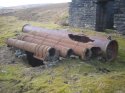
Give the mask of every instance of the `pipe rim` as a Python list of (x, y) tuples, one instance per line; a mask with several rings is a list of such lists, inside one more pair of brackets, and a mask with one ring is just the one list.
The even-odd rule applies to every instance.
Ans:
[(92, 47), (91, 49), (92, 57), (96, 57), (102, 54), (102, 51), (100, 47)]
[(51, 57), (55, 56), (56, 52), (56, 49), (54, 48), (50, 48), (48, 51), (50, 57)]
[(92, 51), (90, 49), (86, 49), (85, 54), (85, 60), (89, 60), (90, 59), (92, 55)]
[(25, 24), (22, 28), (22, 32), (24, 32), (25, 25), (26, 26), (30, 26), (30, 24)]
[(69, 49), (67, 52), (66, 58), (67, 57), (72, 57), (70, 56), (74, 54), (74, 53), (72, 49)]
[(118, 54), (118, 42), (116, 40), (112, 40), (107, 44), (106, 51), (106, 58), (108, 61), (112, 61), (115, 60)]
[(87, 48), (87, 50), (86, 48), (80, 57), (80, 59), (85, 60), (89, 60), (91, 58), (92, 54), (91, 50)]

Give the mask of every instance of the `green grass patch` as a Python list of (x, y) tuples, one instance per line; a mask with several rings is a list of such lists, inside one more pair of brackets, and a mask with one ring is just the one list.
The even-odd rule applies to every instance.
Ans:
[(25, 21), (19, 20), (15, 17), (10, 16), (8, 17), (0, 17), (0, 46), (5, 45), (5, 41), (7, 38), (14, 37), (20, 33), (21, 33), (23, 25), (28, 24), (30, 24), (34, 26), (39, 26), (44, 28), (53, 29), (58, 29), (62, 28), (58, 25), (53, 23), (44, 23), (29, 21)]

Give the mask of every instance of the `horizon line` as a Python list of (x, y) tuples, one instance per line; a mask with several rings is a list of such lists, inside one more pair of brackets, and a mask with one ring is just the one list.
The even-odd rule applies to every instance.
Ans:
[(57, 2), (53, 3), (39, 3), (27, 4), (14, 5), (10, 6), (0, 6), (1, 8), (14, 7), (24, 6), (31, 5), (43, 5), (52, 4), (56, 4), (67, 3), (71, 3), (69, 2)]

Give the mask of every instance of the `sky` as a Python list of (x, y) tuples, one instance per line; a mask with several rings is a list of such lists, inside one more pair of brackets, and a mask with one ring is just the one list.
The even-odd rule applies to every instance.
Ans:
[(54, 3), (58, 3), (71, 2), (71, 0), (0, 0), (0, 6), (6, 7), (17, 6), (21, 5), (34, 4), (41, 4)]

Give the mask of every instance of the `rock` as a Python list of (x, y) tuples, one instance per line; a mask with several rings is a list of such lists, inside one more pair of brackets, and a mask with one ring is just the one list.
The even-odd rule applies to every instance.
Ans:
[(3, 73), (7, 73), (7, 71), (3, 70), (0, 71)]
[(106, 73), (112, 72), (106, 68), (99, 68), (97, 69), (99, 72)]
[(100, 56), (96, 58), (98, 59), (97, 60), (102, 62), (106, 62), (106, 58)]
[(88, 73), (84, 73), (84, 76), (88, 76)]
[(65, 84), (68, 84), (68, 81), (64, 81)]
[(10, 62), (13, 64), (16, 62), (13, 60)]

